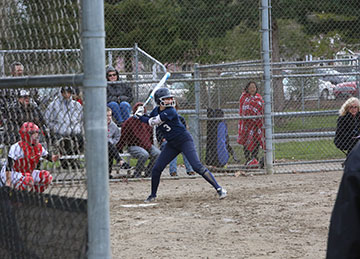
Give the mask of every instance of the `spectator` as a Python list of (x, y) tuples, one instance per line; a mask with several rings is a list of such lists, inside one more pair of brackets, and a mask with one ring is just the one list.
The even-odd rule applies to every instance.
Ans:
[(130, 167), (126, 162), (122, 160), (120, 156), (116, 146), (120, 139), (121, 133), (121, 132), (117, 125), (113, 122), (112, 117), (112, 111), (108, 106), (107, 108), (107, 115), (108, 135), (108, 144), (109, 170), (109, 178), (112, 179), (112, 175), (111, 175), (113, 163), (114, 159), (115, 159), (117, 163), (121, 165), (121, 168), (126, 169), (130, 169)]
[[(16, 89), (1, 89), (0, 92), (0, 103), (1, 109), (2, 109), (6, 108), (6, 106), (15, 102), (16, 102), (16, 100), (20, 90)], [(22, 63), (17, 61), (14, 61), (10, 66), (10, 72), (12, 77), (20, 77), (24, 76), (24, 67)], [(33, 101), (37, 104), (39, 104), (38, 97), (38, 90), (35, 88), (27, 88), (27, 89), (32, 97)]]
[(345, 166), (335, 202), (331, 215), (328, 235), (327, 246), (326, 259), (351, 259), (360, 258), (360, 217), (359, 213), (360, 209), (360, 170), (360, 145), (358, 144), (353, 148), (353, 152), (349, 153), (345, 162)]
[[(5, 109), (8, 105), (13, 103), (15, 102), (18, 95), (18, 90), (16, 89), (1, 89), (0, 92), (0, 99), (1, 109)], [(21, 63), (16, 61), (17, 62), (13, 62), (10, 66), (10, 72), (12, 77), (18, 77), (23, 76), (24, 68), (24, 67)]]
[[(177, 176), (177, 160), (178, 156), (172, 160), (169, 165), (169, 170), (170, 176)], [(167, 142), (163, 135), (158, 127), (156, 129), (156, 135), (158, 143), (161, 145), (161, 150), (163, 149)], [(192, 167), (184, 154), (182, 153), (184, 164), (186, 169), (186, 173), (189, 175), (195, 175), (195, 173)], [(179, 116), (180, 122), (186, 127), (187, 127), (185, 118), (180, 115)], [(175, 108), (177, 111), (178, 109), (178, 104), (176, 101)]]
[[(121, 152), (126, 145), (128, 148), (128, 152), (134, 157), (138, 160), (135, 169), (134, 177), (138, 178), (141, 176), (141, 172), (145, 171), (145, 177), (150, 176), (155, 161), (159, 155), (160, 151), (153, 143), (153, 131), (152, 127), (147, 124), (143, 123), (139, 120), (133, 117), (131, 117), (123, 123), (122, 127), (120, 140), (117, 147)], [(144, 105), (141, 103), (136, 103), (133, 107), (133, 112), (135, 112), (139, 106)], [(150, 159), (147, 167), (145, 169), (145, 164), (149, 157)]]
[(355, 97), (352, 97), (345, 101), (345, 102), (341, 107), (339, 111), (339, 116), (337, 120), (337, 124), (334, 142), (337, 148), (338, 148), (346, 154), (348, 155), (358, 141), (360, 133), (360, 117), (359, 110), (360, 104), (359, 99)]
[(45, 131), (45, 122), (39, 108), (35, 103), (31, 102), (30, 92), (26, 90), (20, 90), (19, 94), (16, 101), (8, 106), (8, 108), (3, 110), (3, 113), (2, 113), (4, 121), (5, 137), (4, 142), (7, 144), (12, 144), (20, 140), (20, 136), (19, 131), (24, 122), (32, 122), (38, 125), (41, 129)]
[[(132, 89), (130, 85), (123, 83), (119, 83), (113, 84), (108, 84), (107, 89), (107, 106), (111, 108), (113, 112), (114, 117), (118, 126), (119, 126), (130, 117), (131, 109), (130, 103), (134, 100), (133, 99)], [(117, 70), (112, 66), (108, 66), (106, 72), (106, 77), (108, 82), (114, 82), (119, 81), (119, 74)]]
[(24, 68), (23, 64), (17, 61), (13, 62), (10, 66), (11, 71), (11, 75), (14, 77), (19, 77), (24, 75)]
[(73, 95), (72, 94), (73, 100), (74, 100), (78, 102), (82, 105), (83, 105), (83, 95), (80, 88), (75, 88)]
[[(239, 144), (244, 146), (244, 153), (246, 161), (245, 164), (248, 165), (259, 165), (258, 156), (259, 149), (261, 146), (264, 150), (265, 145), (264, 138), (263, 122), (263, 118), (251, 118), (247, 119), (240, 119), (238, 126), (238, 137), (237, 141)], [(263, 115), (264, 102), (260, 94), (258, 92), (258, 88), (255, 82), (251, 81), (246, 86), (240, 98), (239, 103), (239, 116), (259, 116)], [(261, 159), (261, 166), (263, 166), (263, 159)]]
[(40, 131), (37, 125), (31, 122), (24, 122), (21, 127), (19, 133), (21, 136), (21, 140), (10, 147), (7, 163), (4, 164), (1, 170), (0, 179), (0, 186), (9, 186), (19, 190), (27, 190), (39, 192), (44, 192), (47, 187), (52, 183), (52, 175), (46, 170), (38, 170), (36, 169), (41, 157), (44, 157), (50, 161), (54, 162), (58, 159), (58, 155), (50, 155), (42, 145), (40, 144), (38, 139)]
[[(62, 87), (60, 91), (60, 95), (50, 103), (45, 112), (45, 119), (50, 130), (50, 132), (53, 142), (57, 144), (61, 150), (62, 155), (72, 155), (79, 154), (83, 151), (84, 143), (82, 131), (83, 108), (80, 103), (72, 99), (73, 90), (72, 87)], [(79, 167), (75, 159), (67, 159), (66, 161), (60, 160), (61, 164), (64, 169), (68, 168), (69, 163), (73, 169)]]
[[(17, 61), (15, 61), (10, 65), (11, 73), (12, 77), (20, 77), (24, 76), (24, 67), (22, 63)], [(27, 90), (29, 90), (34, 102), (39, 105), (40, 103), (38, 99), (38, 89), (34, 88), (31, 88)], [(16, 99), (16, 93), (19, 92), (15, 90), (14, 92), (14, 96)], [(9, 90), (11, 90), (10, 88)]]

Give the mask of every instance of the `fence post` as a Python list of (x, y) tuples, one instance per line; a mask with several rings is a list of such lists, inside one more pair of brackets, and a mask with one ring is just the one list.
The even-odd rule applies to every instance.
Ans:
[(271, 114), (272, 110), (271, 103), (271, 88), (270, 59), (270, 44), (269, 21), (269, 0), (262, 0), (262, 52), (264, 68), (264, 83), (265, 89), (264, 93), (265, 109), (265, 141), (266, 145), (265, 156), (265, 166), (267, 174), (273, 174), (273, 161), (272, 138), (272, 119)]
[(82, 34), (83, 52), (84, 76), (83, 80), (84, 92), (84, 105), (85, 111), (84, 115), (86, 144), (85, 150), (88, 196), (87, 210), (88, 222), (88, 259), (103, 258), (111, 258), (110, 237), (110, 228), (108, 166), (107, 130), (106, 115), (106, 89), (105, 66), (105, 42), (104, 19), (104, 0), (96, 0), (90, 1), (82, 0), (82, 7), (83, 14), (82, 19)]
[[(194, 127), (193, 128), (191, 132), (195, 143), (196, 149), (199, 155), (200, 160), (201, 159), (200, 130), (200, 118), (199, 120), (200, 114), (200, 104), (201, 100), (200, 91), (200, 83), (199, 81), (195, 81), (195, 117), (194, 115), (192, 119), (190, 115), (190, 121), (194, 121), (192, 123), (194, 124), (190, 125), (189, 123), (190, 128)], [(197, 62), (194, 66), (194, 79), (199, 79), (200, 77), (199, 69), (199, 65)]]
[[(135, 80), (138, 81), (139, 79), (139, 68), (138, 61), (139, 63), (138, 56), (139, 56), (138, 53), (138, 45), (139, 44), (135, 43), (134, 47), (134, 51), (135, 67)], [(136, 102), (140, 101), (139, 100), (139, 87), (138, 83), (135, 83), (136, 95)]]
[(0, 53), (0, 77), (5, 77), (5, 73), (4, 60), (4, 53)]

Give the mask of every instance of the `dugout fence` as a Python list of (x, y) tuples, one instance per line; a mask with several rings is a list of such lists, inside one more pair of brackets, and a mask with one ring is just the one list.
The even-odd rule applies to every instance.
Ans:
[[(98, 157), (98, 153), (107, 154), (106, 136), (106, 80), (104, 76), (105, 61), (104, 38), (104, 14), (100, 10), (104, 9), (103, 1), (53, 1), (45, 2), (18, 0), (2, 2), (0, 10), (2, 36), (0, 40), (1, 55), (1, 121), (5, 136), (1, 143), (9, 146), (1, 151), (1, 155), (5, 160), (12, 151), (16, 161), (19, 149), (15, 148), (11, 149), (18, 139), (18, 123), (30, 120), (39, 125), (42, 148), (57, 154), (55, 143), (70, 143), (68, 150), (72, 152), (85, 155), (85, 162), (56, 160), (35, 162), (41, 171), (38, 175), (32, 174), (35, 186), (43, 181), (43, 175), (52, 174), (54, 182), (42, 193), (34, 192), (32, 185), (16, 191), (3, 186), (5, 180), (2, 176), (1, 199), (1, 258), (110, 258), (108, 175), (100, 172), (107, 172), (107, 162), (106, 155)], [(56, 141), (48, 141), (56, 136), (55, 128), (50, 129), (48, 136), (42, 124), (44, 114), (40, 110), (57, 112), (53, 105), (59, 97), (61, 88), (64, 93), (83, 93), (82, 105), (74, 99), (67, 104), (74, 108), (59, 120), (59, 125), (68, 123), (73, 130), (70, 135), (64, 134)], [(42, 100), (41, 105), (34, 104), (35, 92), (50, 100)], [(22, 112), (14, 112), (19, 108), (24, 108), (22, 100), (30, 100)], [(9, 141), (11, 137), (11, 131), (15, 134), (13, 140)], [(79, 176), (87, 181), (79, 181)], [(96, 103), (95, 109), (89, 106)], [(56, 91), (56, 96), (52, 94), (52, 90)]]

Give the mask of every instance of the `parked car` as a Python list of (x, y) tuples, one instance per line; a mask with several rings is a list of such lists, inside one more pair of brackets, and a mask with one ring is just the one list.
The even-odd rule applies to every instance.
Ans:
[(359, 81), (357, 81), (355, 76), (350, 76), (348, 79), (348, 81), (341, 83), (337, 84), (334, 89), (334, 95), (336, 99), (341, 98), (347, 98), (353, 96), (359, 96), (359, 91), (358, 84), (359, 86)]
[(284, 78), (283, 80), (284, 94), (285, 100), (292, 100), (296, 101), (301, 99), (303, 93), (305, 99), (316, 99), (320, 98), (323, 100), (333, 99), (334, 95), (333, 90), (334, 92), (335, 85), (328, 81), (325, 81), (321, 79), (313, 78)]
[[(189, 100), (191, 85), (187, 82), (171, 82), (171, 83), (167, 81), (164, 86), (164, 87), (168, 87), (170, 91), (176, 98), (179, 104), (185, 104), (189, 103), (191, 98)], [(146, 100), (156, 85), (156, 83), (138, 83), (136, 86), (134, 83), (134, 87), (135, 95), (134, 94), (135, 99), (142, 102)], [(175, 73), (171, 75), (170, 79), (185, 79), (192, 78), (191, 73), (179, 73), (175, 74)], [(149, 75), (148, 78), (143, 77), (140, 79), (148, 80), (152, 80), (152, 79)]]
[(324, 74), (324, 76), (320, 78), (325, 81), (329, 81), (333, 84), (335, 85), (339, 83), (341, 83), (347, 80), (347, 76), (343, 76), (339, 71), (329, 68), (319, 68), (315, 70), (315, 72), (320, 74)]
[(189, 102), (188, 98), (188, 94), (190, 90), (190, 86), (188, 83), (184, 82), (176, 82), (169, 84), (169, 83), (167, 84), (171, 94), (174, 95), (177, 101), (180, 105), (183, 104), (185, 104)]
[(331, 83), (330, 81), (326, 81), (319, 79), (319, 90), (320, 96), (319, 96), (322, 100), (335, 99), (333, 91), (334, 93), (335, 84)]

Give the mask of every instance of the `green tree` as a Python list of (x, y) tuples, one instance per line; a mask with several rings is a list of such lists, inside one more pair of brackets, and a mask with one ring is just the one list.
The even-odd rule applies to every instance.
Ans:
[[(272, 3), (272, 62), (278, 62), (282, 58), (288, 60), (301, 59), (307, 54), (311, 54), (316, 57), (333, 58), (335, 53), (341, 49), (344, 45), (350, 46), (359, 39), (360, 17), (360, 1), (348, 0), (341, 0), (315, 1), (305, 0), (301, 1), (297, 0), (273, 0)], [(273, 80), (274, 94), (275, 98), (274, 103), (275, 110), (282, 110), (284, 102), (283, 99), (283, 87), (281, 78)], [(275, 74), (281, 71), (274, 71)]]
[[(152, 1), (140, 0), (125, 0), (115, 4), (105, 4), (106, 24), (106, 31), (107, 35), (106, 42), (106, 47), (120, 47), (131, 46), (136, 42), (144, 49), (152, 55), (164, 62), (176, 62), (180, 61), (203, 62), (209, 62), (213, 63), (223, 61), (224, 53), (227, 50), (226, 43), (222, 40), (225, 36), (231, 38), (231, 30), (242, 24), (242, 26), (249, 26), (255, 24), (252, 16), (256, 16), (258, 8), (247, 9), (246, 5), (227, 0), (217, 1), (219, 0), (197, 0), (193, 1), (159, 0)], [(245, 9), (250, 10), (254, 10), (247, 16), (242, 17), (241, 15)], [(246, 0), (248, 4), (253, 3), (253, 1)], [(224, 51), (217, 51), (220, 47)]]
[(12, 10), (8, 16), (6, 21), (3, 21), (2, 26), (3, 32), (7, 32), (7, 38), (2, 38), (2, 42), (3, 49), (45, 49), (80, 48), (80, 35), (79, 1), (75, 0), (67, 0), (63, 1), (55, 0), (44, 1), (30, 0), (15, 0), (8, 3), (7, 9)]

